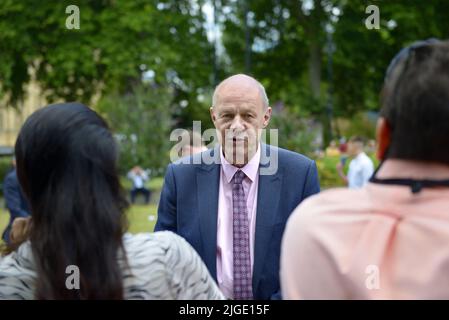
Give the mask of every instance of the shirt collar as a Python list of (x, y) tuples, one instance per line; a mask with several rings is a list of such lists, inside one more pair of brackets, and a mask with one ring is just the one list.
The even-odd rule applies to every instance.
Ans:
[(220, 145), (220, 156), (223, 172), (225, 176), (227, 182), (230, 183), (232, 179), (235, 174), (239, 169), (243, 171), (248, 178), (253, 182), (254, 182), (257, 176), (260, 162), (261, 148), (259, 144), (257, 150), (251, 159), (246, 165), (241, 168), (239, 168), (229, 163), (224, 156), (222, 148)]

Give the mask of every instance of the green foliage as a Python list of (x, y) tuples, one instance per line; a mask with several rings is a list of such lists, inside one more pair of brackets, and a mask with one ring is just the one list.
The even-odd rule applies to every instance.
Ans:
[[(89, 103), (94, 94), (126, 93), (139, 83), (144, 71), (153, 70), (156, 83), (167, 81), (178, 90), (191, 92), (197, 88), (210, 86), (211, 60), (212, 52), (203, 27), (204, 17), (197, 3), (187, 0), (168, 0), (161, 2), (154, 0), (103, 0), (95, 1), (85, 0), (69, 1), (1, 0), (0, 8), (0, 95), (5, 95), (13, 103), (23, 98), (25, 86), (33, 76), (44, 90), (45, 98), (51, 102), (59, 99)], [(65, 25), (68, 15), (65, 10), (68, 5), (78, 5), (80, 12), (80, 29), (67, 29)]]
[[(335, 166), (339, 163), (340, 159), (339, 157), (324, 157), (315, 161), (317, 166), (321, 189), (325, 189), (335, 187), (344, 187), (345, 185), (344, 181), (340, 178), (338, 174)], [(343, 171), (347, 173), (348, 160)]]
[(163, 87), (151, 86), (140, 86), (134, 89), (132, 93), (124, 95), (115, 94), (106, 96), (98, 103), (98, 110), (107, 120), (116, 136), (120, 149), (120, 168), (122, 173), (125, 173), (136, 165), (152, 170), (152, 175), (159, 175), (169, 161), (169, 151), (171, 145), (169, 139), (172, 125), (171, 120), (171, 105), (172, 95), (170, 91)]
[[(315, 160), (317, 166), (320, 184), (321, 189), (325, 189), (337, 187), (344, 187), (346, 186), (343, 180), (340, 178), (336, 169), (336, 165), (341, 161), (339, 156), (325, 156)], [(378, 160), (373, 153), (367, 153), (373, 162), (375, 169), (379, 164)], [(347, 159), (344, 166), (343, 171), (347, 174), (349, 166), (351, 159)]]
[[(414, 41), (431, 37), (445, 39), (449, 38), (449, 21), (447, 14), (449, 10), (449, 2), (444, 0), (420, 1), (371, 1), (323, 0), (317, 1), (273, 0), (247, 1), (243, 2), (222, 0), (222, 8), (229, 8), (223, 21), (224, 34), (223, 41), (231, 62), (228, 67), (228, 73), (240, 72), (245, 69), (245, 57), (250, 56), (250, 72), (265, 85), (272, 102), (282, 101), (294, 111), (300, 110), (303, 115), (320, 119), (325, 129), (327, 120), (325, 108), (328, 93), (327, 89), (331, 89), (333, 101), (333, 116), (349, 118), (362, 111), (379, 110), (378, 96), (382, 86), (384, 73), (392, 57), (403, 47)], [(369, 4), (379, 5), (380, 11), (380, 29), (367, 30), (364, 23), (368, 15), (364, 11)], [(333, 28), (332, 42), (335, 49), (332, 55), (332, 76), (328, 68), (329, 58), (328, 51), (329, 41), (325, 33), (326, 25)], [(244, 41), (246, 32), (250, 34), (249, 42)], [(306, 9), (305, 3), (314, 5)]]
[[(418, 39), (436, 37), (444, 39), (449, 37), (449, 2), (445, 0), (376, 1), (320, 0), (311, 1), (281, 0), (242, 1), (228, 0), (207, 1), (175, 0), (85, 0), (69, 1), (1, 0), (0, 8), (0, 96), (6, 104), (18, 102), (23, 97), (26, 85), (34, 78), (44, 91), (43, 96), (50, 102), (58, 100), (77, 100), (88, 104), (100, 98), (101, 103), (119, 96), (121, 101), (142, 84), (144, 77), (150, 74), (151, 82), (158, 87), (169, 88), (170, 96), (169, 109), (172, 127), (190, 127), (193, 120), (202, 120), (203, 129), (211, 127), (208, 109), (213, 84), (230, 74), (241, 72), (250, 73), (264, 84), (272, 105), (283, 103), (291, 114), (320, 121), (323, 125), (325, 140), (329, 140), (328, 114), (349, 119), (360, 112), (379, 109), (378, 96), (382, 85), (384, 73), (391, 59), (399, 49)], [(225, 50), (217, 50), (217, 60), (214, 64), (214, 45), (208, 41), (203, 4), (215, 4), (217, 22), (222, 29), (222, 42)], [(307, 132), (296, 136), (295, 131), (303, 130), (304, 126), (292, 120), (293, 125), (279, 124), (286, 132), (287, 142), (280, 141), (282, 145), (307, 150)], [(155, 145), (161, 160), (167, 158), (158, 133), (154, 133), (155, 139), (148, 145), (139, 144), (137, 155), (122, 154), (126, 166), (135, 161), (146, 161), (143, 148), (152, 149)], [(364, 22), (368, 15), (364, 11), (369, 3), (380, 7), (380, 30), (367, 30)], [(80, 30), (68, 30), (65, 26), (66, 18), (65, 7), (74, 4), (80, 8)], [(136, 132), (116, 122), (113, 127), (119, 133), (128, 136)], [(329, 55), (327, 50), (331, 37), (327, 38), (326, 27), (332, 31), (333, 54)], [(350, 128), (350, 132), (363, 131), (366, 123), (362, 121), (358, 128)], [(158, 160), (151, 156), (152, 168), (160, 167)], [(332, 110), (326, 110), (329, 94), (332, 99)], [(118, 119), (135, 121), (135, 118), (122, 115)], [(142, 121), (129, 124), (136, 128)], [(332, 56), (332, 73), (328, 65)], [(350, 120), (355, 123), (360, 120), (356, 117)], [(112, 106), (114, 115), (119, 112)]]
[(339, 136), (343, 136), (349, 138), (352, 136), (360, 136), (366, 139), (375, 139), (375, 132), (376, 124), (373, 120), (369, 119), (365, 113), (357, 113), (350, 119), (337, 119), (335, 123)]
[(384, 74), (391, 59), (401, 48), (417, 40), (433, 37), (447, 39), (449, 35), (449, 19), (446, 18), (449, 11), (449, 2), (442, 0), (423, 1), (415, 0), (409, 1), (371, 1), (380, 8), (380, 29), (366, 30), (364, 22), (367, 16), (365, 9), (368, 4), (362, 1), (345, 1), (341, 6), (343, 14), (335, 26), (334, 38), (336, 45), (336, 50), (334, 56), (334, 84), (336, 103), (336, 116), (350, 116), (362, 110), (379, 110), (378, 98), (383, 82)]
[[(268, 129), (278, 129), (278, 141), (279, 147), (298, 152), (310, 156), (313, 154), (314, 149), (313, 139), (316, 133), (308, 127), (308, 122), (302, 119), (285, 108), (282, 112), (277, 112), (273, 115)], [(269, 137), (269, 130), (267, 130), (267, 137)], [(273, 141), (266, 141), (269, 143), (273, 144)]]

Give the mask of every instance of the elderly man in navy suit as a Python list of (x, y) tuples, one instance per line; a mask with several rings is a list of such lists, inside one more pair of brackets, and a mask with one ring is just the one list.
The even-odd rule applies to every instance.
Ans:
[(209, 111), (217, 132), (220, 144), (214, 148), (170, 164), (167, 169), (159, 206), (155, 231), (170, 230), (184, 237), (197, 251), (227, 298), (236, 300), (259, 299), (280, 299), (279, 270), (280, 246), (286, 222), (291, 212), (307, 197), (319, 192), (319, 182), (315, 163), (303, 155), (261, 143), (261, 130), (267, 127), (272, 111), (263, 86), (254, 78), (240, 74), (228, 78), (218, 85), (213, 96), (213, 105)]

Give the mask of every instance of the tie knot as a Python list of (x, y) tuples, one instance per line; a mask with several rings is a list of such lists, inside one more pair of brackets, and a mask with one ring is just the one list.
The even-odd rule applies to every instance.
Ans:
[(239, 170), (234, 174), (233, 181), (233, 183), (236, 184), (241, 184), (246, 175), (245, 174), (243, 171)]

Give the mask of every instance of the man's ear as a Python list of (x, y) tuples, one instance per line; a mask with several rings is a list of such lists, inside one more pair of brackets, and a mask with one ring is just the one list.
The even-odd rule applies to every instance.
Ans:
[(391, 142), (391, 127), (387, 120), (385, 118), (381, 117), (380, 117), (377, 123), (376, 133), (376, 137), (378, 144), (376, 155), (379, 160), (384, 160), (385, 156), (386, 156), (386, 152)]
[(210, 112), (211, 120), (215, 123), (216, 118), (214, 112), (213, 107), (210, 107)]
[(271, 118), (272, 113), (272, 109), (271, 107), (267, 107), (267, 111), (266, 109), (264, 116), (263, 128), (266, 128), (268, 125)]

